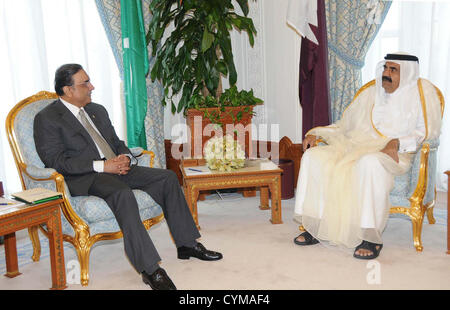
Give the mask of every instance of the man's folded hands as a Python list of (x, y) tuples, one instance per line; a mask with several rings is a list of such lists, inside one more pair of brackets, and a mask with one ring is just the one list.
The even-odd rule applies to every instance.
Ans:
[(128, 173), (130, 169), (130, 158), (123, 154), (121, 154), (116, 157), (105, 161), (104, 166), (104, 172), (114, 174), (124, 175)]
[(395, 161), (398, 163), (399, 161), (398, 151), (399, 149), (399, 139), (391, 139), (381, 151), (382, 152), (388, 155)]

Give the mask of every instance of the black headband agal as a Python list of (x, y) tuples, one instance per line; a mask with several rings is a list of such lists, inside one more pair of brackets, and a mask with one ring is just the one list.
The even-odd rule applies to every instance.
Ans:
[(417, 57), (412, 55), (396, 54), (388, 54), (383, 58), (386, 60), (398, 60), (411, 61), (415, 61), (419, 62), (418, 58)]

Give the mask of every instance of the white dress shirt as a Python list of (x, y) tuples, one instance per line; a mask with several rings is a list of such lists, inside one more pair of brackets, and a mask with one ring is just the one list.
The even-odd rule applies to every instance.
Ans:
[[(84, 128), (79, 118), (79, 113), (82, 108), (85, 112), (86, 112), (82, 107), (80, 110), (80, 108), (66, 101), (61, 98), (59, 98), (62, 103), (70, 110)], [(93, 161), (93, 167), (94, 171), (99, 172), (104, 172), (104, 161), (102, 160), (96, 160), (98, 161)], [(89, 113), (85, 113), (86, 117), (94, 129), (101, 135), (101, 134), (92, 121), (89, 115)], [(99, 153), (101, 157), (104, 157), (104, 155), (98, 146), (95, 144)]]
[[(378, 131), (389, 137), (399, 139), (399, 153), (412, 152), (416, 152), (419, 146), (425, 137), (426, 131), (421, 103), (414, 105), (408, 103), (408, 105), (403, 107), (404, 103), (391, 101), (391, 102), (384, 104), (383, 103), (375, 104), (372, 113), (373, 124)], [(415, 128), (413, 132), (408, 132), (407, 128), (410, 128), (407, 123), (415, 124)]]

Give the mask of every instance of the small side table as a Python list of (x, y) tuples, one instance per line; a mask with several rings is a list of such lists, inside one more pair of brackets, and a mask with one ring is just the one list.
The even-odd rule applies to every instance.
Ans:
[(55, 200), (35, 205), (26, 205), (7, 210), (0, 210), (0, 235), (5, 235), (5, 250), (6, 266), (7, 272), (5, 276), (12, 278), (21, 274), (18, 268), (16, 241), (15, 232), (19, 230), (34, 227), (40, 224), (46, 224), (49, 232), (48, 236), (49, 242), (52, 279), (52, 285), (51, 289), (57, 289), (59, 290), (67, 288), (66, 281), (63, 242), (63, 238), (61, 226), (60, 205), (63, 201), (62, 199)]
[(289, 159), (283, 159), (281, 158), (277, 160), (271, 160), (276, 164), (277, 164), (279, 168), (283, 170), (282, 174), (281, 175), (281, 200), (290, 199), (295, 196), (294, 185), (294, 164), (293, 160)]
[[(282, 224), (281, 205), (281, 174), (282, 170), (272, 163), (274, 167), (262, 167), (261, 164), (266, 160), (246, 161), (246, 167), (228, 172), (224, 172), (212, 171), (207, 168), (206, 163), (203, 159), (194, 160), (182, 160), (180, 167), (183, 177), (183, 185), (186, 201), (189, 207), (194, 220), (199, 230), (197, 202), (201, 190), (211, 190), (233, 188), (242, 188), (255, 187), (260, 188), (260, 209), (264, 210), (271, 209), (271, 218), (270, 220), (272, 224)], [(271, 194), (271, 205), (269, 208), (269, 190)]]
[[(450, 188), (448, 188), (447, 193), (447, 254), (450, 254)], [(448, 170), (444, 173), (446, 173), (448, 177), (448, 187), (450, 184), (450, 170)]]

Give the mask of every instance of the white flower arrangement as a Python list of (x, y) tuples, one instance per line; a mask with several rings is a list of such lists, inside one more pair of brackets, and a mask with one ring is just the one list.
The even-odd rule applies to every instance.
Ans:
[(225, 135), (227, 136), (221, 137), (215, 136), (207, 141), (204, 147), (204, 156), (208, 166), (211, 170), (228, 171), (244, 167), (245, 161), (245, 153), (242, 149), (240, 144), (230, 135)]

